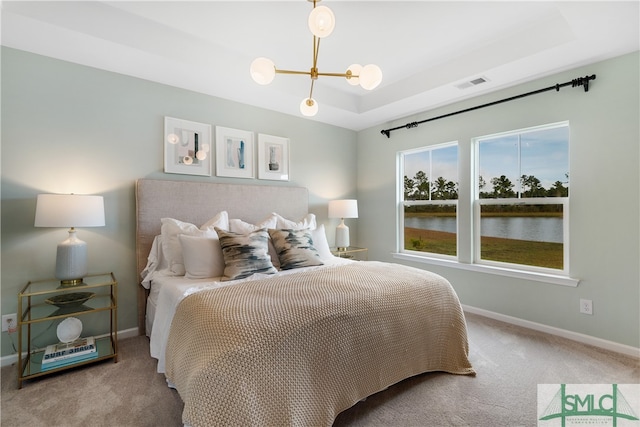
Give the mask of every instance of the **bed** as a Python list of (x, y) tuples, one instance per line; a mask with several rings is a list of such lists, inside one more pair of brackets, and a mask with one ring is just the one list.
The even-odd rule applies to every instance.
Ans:
[(137, 221), (136, 242), (138, 272), (141, 278), (138, 303), (140, 332), (150, 336), (150, 352), (158, 361), (158, 368), (184, 400), (183, 422), (189, 426), (236, 425), (263, 425), (330, 426), (339, 413), (370, 395), (411, 376), (434, 371), (466, 375), (475, 375), (469, 359), (465, 319), (456, 294), (447, 280), (431, 272), (397, 264), (373, 261), (357, 262), (331, 256), (324, 228), (309, 211), (307, 189), (289, 186), (245, 185), (141, 179), (136, 182)]

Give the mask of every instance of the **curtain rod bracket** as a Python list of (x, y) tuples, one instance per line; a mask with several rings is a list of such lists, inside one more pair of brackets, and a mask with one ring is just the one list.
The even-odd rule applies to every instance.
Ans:
[(381, 134), (382, 134), (389, 138), (392, 131), (404, 128), (408, 129), (418, 127), (419, 124), (459, 114), (490, 106), (536, 94), (555, 89), (558, 93), (562, 87), (570, 85), (573, 87), (583, 86), (585, 92), (588, 92), (589, 88), (589, 80), (596, 80), (596, 74), (591, 74), (584, 77), (580, 77), (564, 83), (555, 85), (545, 88), (507, 98), (458, 111), (427, 119), (420, 121), (407, 123), (406, 125), (388, 129), (381, 130)]

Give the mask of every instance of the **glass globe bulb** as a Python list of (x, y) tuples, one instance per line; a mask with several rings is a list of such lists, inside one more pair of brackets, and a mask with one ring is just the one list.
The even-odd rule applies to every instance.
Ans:
[(310, 14), (309, 16), (308, 23), (310, 31), (316, 36), (320, 38), (324, 38), (331, 34), (335, 27), (335, 17), (331, 9), (325, 6), (316, 6)]
[[(353, 64), (349, 66), (347, 71), (351, 71), (351, 72), (353, 76), (348, 78), (347, 77), (347, 82), (351, 85), (356, 85), (360, 84), (359, 77), (362, 71), (362, 66), (359, 64)], [(354, 76), (359, 76), (357, 77), (352, 77)]]
[(318, 105), (316, 101), (312, 98), (307, 98), (303, 99), (300, 105), (300, 109), (301, 113), (305, 116), (314, 116), (317, 114), (318, 110)]
[(359, 79), (361, 87), (367, 90), (371, 90), (377, 87), (381, 83), (382, 79), (382, 72), (380, 68), (376, 65), (372, 64), (368, 64), (362, 68)]
[(264, 85), (270, 84), (273, 80), (275, 76), (276, 72), (275, 65), (270, 59), (262, 57), (258, 57), (251, 63), (250, 70), (251, 76), (255, 82), (259, 84)]
[(167, 135), (167, 141), (172, 144), (176, 144), (178, 143), (180, 139), (179, 136), (173, 133), (171, 133)]

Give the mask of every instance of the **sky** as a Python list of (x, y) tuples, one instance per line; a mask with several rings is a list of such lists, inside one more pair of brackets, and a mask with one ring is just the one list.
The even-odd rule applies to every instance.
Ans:
[[(543, 187), (548, 189), (557, 181), (562, 181), (566, 187), (568, 180), (565, 174), (569, 174), (569, 126), (559, 126), (546, 129), (537, 129), (515, 135), (501, 135), (485, 137), (478, 140), (479, 146), (479, 172), (488, 184), (484, 191), (491, 191), (491, 178), (506, 175), (515, 186), (520, 175), (533, 175), (539, 179)], [(433, 180), (441, 176), (448, 180), (457, 182), (457, 146), (446, 146), (433, 151)], [(412, 179), (419, 170), (427, 172), (429, 168), (429, 155), (427, 151), (405, 154), (405, 174)], [(520, 146), (520, 156), (517, 155)]]

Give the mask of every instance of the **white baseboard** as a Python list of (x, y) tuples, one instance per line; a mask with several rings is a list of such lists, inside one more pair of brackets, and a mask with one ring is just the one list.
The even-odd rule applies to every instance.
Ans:
[(463, 310), (466, 312), (490, 318), (534, 330), (547, 333), (553, 335), (612, 351), (634, 357), (640, 358), (640, 348), (630, 346), (587, 335), (558, 328), (502, 314), (466, 305), (462, 305)]
[[(18, 354), (16, 353), (11, 355), (5, 356), (0, 358), (0, 367), (10, 366), (17, 363), (18, 359)], [(138, 336), (138, 327), (120, 331), (118, 331), (118, 340)]]

